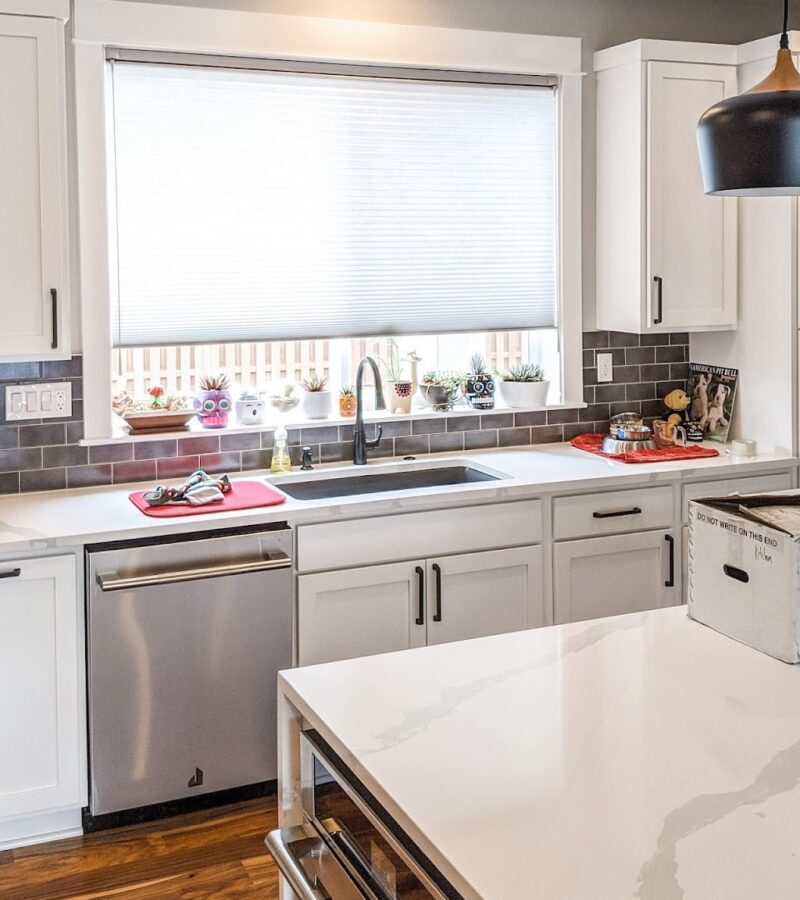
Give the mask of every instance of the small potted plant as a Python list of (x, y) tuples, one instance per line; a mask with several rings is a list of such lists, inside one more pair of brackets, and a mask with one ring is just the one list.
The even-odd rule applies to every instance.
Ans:
[(529, 363), (525, 363), (513, 367), (500, 375), (499, 389), (501, 397), (506, 406), (514, 408), (539, 407), (545, 407), (550, 382), (544, 379), (544, 371), (540, 365)]
[(458, 396), (461, 380), (458, 376), (451, 373), (432, 370), (425, 374), (419, 387), (419, 392), (426, 404), (438, 411), (445, 411), (452, 408)]
[(194, 402), (202, 427), (210, 429), (226, 428), (232, 405), (232, 400), (229, 388), (229, 381), (226, 375), (221, 374), (217, 376), (203, 376), (200, 381), (200, 391)]
[(356, 396), (354, 388), (348, 385), (344, 385), (340, 390), (339, 397), (339, 412), (342, 417), (354, 417), (356, 413)]
[[(413, 351), (403, 361), (399, 357), (399, 344), (392, 337), (388, 341), (389, 354), (388, 359), (380, 359), (381, 364), (385, 367), (387, 375), (383, 382), (385, 403), (388, 411), (393, 412), (406, 413), (410, 412), (414, 392), (417, 386), (417, 364), (420, 359)], [(406, 360), (410, 362), (411, 378), (405, 377), (404, 363)]]
[(465, 392), (468, 403), (472, 408), (481, 410), (492, 409), (495, 403), (495, 382), (493, 377), (487, 370), (484, 356), (476, 352), (470, 359), (469, 369), (465, 382)]
[(242, 425), (255, 425), (262, 424), (264, 415), (265, 407), (264, 400), (259, 398), (251, 391), (247, 390), (243, 390), (239, 398), (235, 403), (235, 410), (237, 422)]
[(162, 387), (157, 385), (149, 389), (147, 399), (138, 400), (124, 392), (115, 396), (112, 400), (112, 410), (124, 420), (131, 434), (136, 434), (161, 431), (185, 430), (190, 420), (195, 417), (196, 412), (188, 398), (178, 394), (167, 394)]
[(308, 419), (326, 419), (331, 413), (331, 392), (326, 389), (327, 377), (318, 375), (314, 371), (307, 379), (303, 379), (301, 383), (303, 391), (303, 410)]

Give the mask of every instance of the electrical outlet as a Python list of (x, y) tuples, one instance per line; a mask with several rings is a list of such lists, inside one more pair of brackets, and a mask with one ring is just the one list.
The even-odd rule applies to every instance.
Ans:
[(596, 357), (597, 379), (598, 383), (606, 383), (613, 381), (613, 357), (611, 353), (597, 353)]
[(7, 385), (5, 393), (7, 421), (18, 421), (35, 419), (68, 418), (72, 415), (71, 382), (61, 382), (59, 383), (43, 383)]

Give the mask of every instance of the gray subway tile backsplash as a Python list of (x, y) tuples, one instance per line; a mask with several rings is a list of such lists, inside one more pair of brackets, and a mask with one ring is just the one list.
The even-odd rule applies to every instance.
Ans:
[[(151, 483), (181, 478), (201, 465), (213, 472), (265, 469), (270, 466), (274, 432), (213, 433), (151, 441), (114, 442), (85, 448), (78, 445), (82, 435), (82, 357), (64, 361), (0, 364), (0, 493), (142, 481)], [(446, 418), (433, 413), (430, 418), (409, 420), (399, 416), (384, 423), (382, 445), (369, 453), (372, 458), (481, 449), (568, 440), (586, 431), (605, 431), (608, 416), (630, 409), (648, 417), (662, 414), (661, 398), (673, 386), (683, 386), (688, 373), (688, 335), (684, 333), (639, 336), (603, 330), (583, 333), (585, 410), (559, 409), (533, 412), (483, 411)], [(57, 421), (5, 422), (3, 381), (70, 379), (73, 389), (73, 419)], [(312, 463), (350, 460), (352, 452), (353, 424), (321, 424), (289, 429), (290, 454), (295, 465), (300, 464), (300, 446), (312, 446)], [(598, 385), (594, 360), (597, 352), (610, 352), (614, 361), (613, 382)], [(366, 426), (370, 438), (374, 425)]]

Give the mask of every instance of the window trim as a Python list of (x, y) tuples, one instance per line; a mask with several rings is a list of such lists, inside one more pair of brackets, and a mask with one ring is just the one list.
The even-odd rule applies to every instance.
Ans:
[(108, 156), (110, 124), (108, 54), (168, 53), (185, 57), (215, 57), (231, 65), (241, 59), (243, 65), (326, 66), (382, 68), (413, 70), (441, 71), (442, 77), (485, 80), (545, 78), (558, 80), (559, 224), (559, 327), (561, 338), (562, 406), (584, 406), (582, 375), (581, 202), (581, 39), (479, 31), (170, 6), (145, 5), (127, 0), (75, 0), (74, 19), (75, 93), (82, 349), (84, 357), (84, 431), (88, 441), (111, 436), (111, 304), (114, 282), (114, 190)]

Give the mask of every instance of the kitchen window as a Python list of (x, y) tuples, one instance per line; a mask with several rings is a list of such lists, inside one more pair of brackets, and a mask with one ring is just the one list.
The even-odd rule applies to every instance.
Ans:
[[(538, 76), (507, 76), (367, 67), (322, 66), (111, 50), (108, 54), (111, 66), (116, 285), (112, 311), (114, 388), (139, 388), (148, 380), (188, 390), (187, 373), (216, 363), (244, 387), (279, 372), (288, 380), (320, 368), (336, 383), (349, 381), (358, 342), (375, 347), (378, 336), (403, 336), (425, 346), (422, 368), (465, 368), (469, 353), (453, 360), (453, 346), (482, 352), (498, 369), (534, 357), (560, 367), (558, 340), (558, 178), (557, 79)], [(267, 358), (285, 361), (261, 372), (257, 366)], [(520, 347), (519, 353), (503, 353), (506, 344)]]

